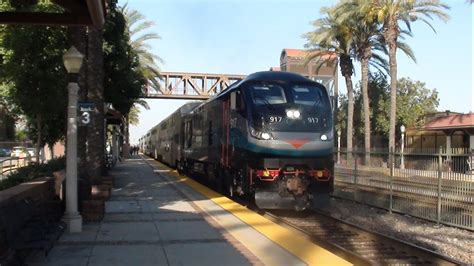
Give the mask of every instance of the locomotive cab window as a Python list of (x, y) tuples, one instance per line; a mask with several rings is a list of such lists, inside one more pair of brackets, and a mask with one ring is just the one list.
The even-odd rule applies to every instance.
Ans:
[[(249, 121), (253, 129), (260, 130), (288, 132), (326, 132), (332, 127), (331, 110), (331, 105), (326, 91), (324, 87), (306, 83), (292, 84), (263, 82), (251, 84), (248, 89), (251, 106), (250, 107), (250, 117)], [(297, 116), (292, 114), (297, 113)]]
[(251, 91), (252, 93), (252, 99), (254, 104), (257, 105), (283, 104), (287, 102), (284, 90), (281, 86), (274, 84), (262, 84), (253, 86)]
[(231, 106), (231, 108), (232, 110), (241, 111), (245, 110), (245, 104), (243, 98), (242, 92), (239, 90), (232, 92), (230, 96)]
[(297, 104), (312, 106), (317, 106), (317, 105), (322, 103), (322, 90), (318, 89), (316, 89), (304, 86), (295, 86), (292, 88), (293, 98), (293, 102)]

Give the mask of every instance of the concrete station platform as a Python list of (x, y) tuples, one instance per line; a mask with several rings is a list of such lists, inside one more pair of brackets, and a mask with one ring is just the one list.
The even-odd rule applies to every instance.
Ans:
[(100, 223), (84, 225), (82, 233), (65, 233), (51, 251), (48, 257), (36, 256), (29, 259), (27, 265), (219, 265), (351, 265), (347, 261), (312, 243), (302, 236), (278, 225), (198, 183), (193, 180), (182, 176), (153, 160), (141, 158), (137, 156), (117, 165), (112, 173), (115, 177), (115, 185), (111, 198), (106, 204), (106, 212), (104, 220)]

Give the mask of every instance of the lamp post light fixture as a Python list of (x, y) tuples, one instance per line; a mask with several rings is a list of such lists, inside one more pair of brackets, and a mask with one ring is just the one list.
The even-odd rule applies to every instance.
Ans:
[(338, 148), (337, 157), (337, 164), (340, 164), (341, 163), (340, 156), (341, 136), (341, 131), (339, 128), (337, 131), (338, 138), (337, 141), (337, 150)]
[(68, 90), (68, 113), (67, 134), (66, 167), (66, 211), (64, 217), (66, 223), (69, 231), (73, 233), (82, 231), (82, 218), (78, 210), (78, 189), (77, 166), (77, 111), (78, 93), (79, 87), (77, 81), (77, 75), (79, 72), (82, 64), (83, 56), (73, 45), (63, 56), (64, 65), (69, 75)]
[(404, 143), (405, 131), (406, 129), (404, 125), (402, 125), (400, 126), (401, 136), (401, 158), (400, 169), (404, 169), (405, 168), (404, 163)]

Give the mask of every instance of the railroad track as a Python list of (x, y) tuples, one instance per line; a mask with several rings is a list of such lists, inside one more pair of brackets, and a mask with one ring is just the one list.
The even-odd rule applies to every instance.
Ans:
[(458, 265), (462, 263), (445, 256), (418, 246), (377, 233), (362, 228), (332, 217), (322, 212), (315, 211), (301, 212), (293, 212), (278, 210), (266, 211), (264, 212), (260, 210), (261, 214), (275, 222), (280, 224), (292, 230), (301, 232), (314, 242), (336, 254), (347, 259), (357, 265)]

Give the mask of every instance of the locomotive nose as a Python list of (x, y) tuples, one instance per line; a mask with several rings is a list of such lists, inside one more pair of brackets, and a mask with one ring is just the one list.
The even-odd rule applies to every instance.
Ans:
[[(279, 141), (280, 147), (293, 150), (302, 150), (318, 148), (323, 148), (325, 149), (333, 147), (330, 141), (323, 141), (328, 139), (327, 135), (320, 133), (316, 133), (310, 132), (306, 133), (286, 132), (271, 132), (275, 140)], [(324, 140), (321, 140), (324, 138), (323, 135), (326, 136)]]

